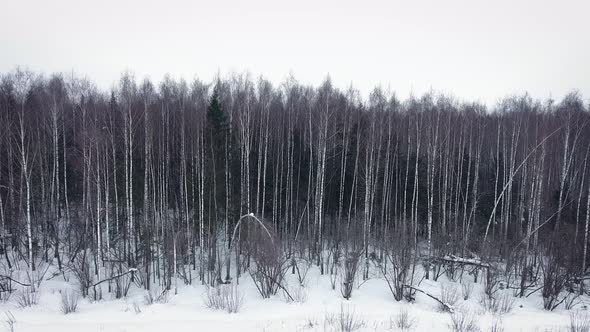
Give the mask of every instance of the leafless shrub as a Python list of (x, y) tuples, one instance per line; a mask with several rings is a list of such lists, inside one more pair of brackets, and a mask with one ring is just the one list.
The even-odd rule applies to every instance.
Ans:
[(4, 303), (9, 301), (10, 298), (14, 290), (13, 291), (12, 284), (12, 270), (2, 265), (1, 266), (1, 270), (0, 274), (7, 277), (0, 278), (0, 302)]
[(87, 297), (89, 289), (92, 284), (92, 273), (90, 270), (90, 263), (86, 257), (85, 251), (82, 255), (78, 255), (72, 263), (70, 267), (73, 274), (78, 283), (82, 297)]
[(305, 303), (307, 300), (308, 296), (307, 291), (303, 286), (298, 285), (294, 287), (287, 287), (285, 288), (289, 290), (287, 291), (283, 291), (283, 295), (286, 302), (289, 303), (293, 302), (296, 303)]
[(514, 306), (515, 300), (515, 299), (509, 292), (505, 291), (498, 296), (499, 306), (499, 313), (502, 314), (506, 314), (511, 312)]
[(230, 313), (237, 313), (241, 308), (243, 304), (243, 297), (240, 293), (237, 285), (229, 284), (221, 284), (216, 287), (208, 287), (206, 292), (205, 301), (205, 305), (209, 308), (217, 310), (224, 310)]
[(223, 284), (216, 287), (207, 287), (205, 295), (205, 304), (208, 308), (216, 310), (225, 309), (224, 301), (224, 297), (222, 293)]
[(34, 291), (31, 287), (27, 287), (18, 292), (16, 302), (17, 300), (17, 304), (20, 308), (24, 308), (33, 306), (38, 304), (39, 297), (39, 293)]
[(155, 303), (155, 297), (158, 295), (154, 294), (150, 289), (149, 292), (148, 290), (144, 296), (144, 304), (147, 305), (151, 305)]
[(379, 266), (382, 273), (395, 300), (400, 301), (404, 298), (409, 301), (413, 301), (415, 297), (415, 290), (407, 286), (414, 286), (416, 282), (415, 276), (417, 261), (413, 247), (408, 239), (409, 237), (401, 230), (393, 234), (393, 239), (387, 242), (391, 245), (385, 251), (385, 259)]
[(492, 332), (504, 332), (504, 329), (502, 320), (501, 316), (495, 314), (492, 320), (492, 324), (489, 331)]
[(570, 325), (569, 332), (590, 332), (590, 317), (587, 312), (581, 311), (570, 311)]
[(10, 311), (6, 311), (5, 314), (6, 318), (4, 322), (5, 325), (8, 332), (14, 332), (15, 330), (15, 326), (16, 320), (14, 316)]
[(323, 330), (326, 331), (328, 330), (327, 327), (336, 325), (337, 321), (336, 315), (334, 313), (330, 313), (326, 312), (324, 318), (324, 323)]
[(443, 265), (447, 268), (445, 268), (445, 273), (448, 279), (454, 282), (455, 281), (457, 280), (457, 277), (459, 269), (459, 265), (453, 262), (448, 262)]
[(490, 266), (485, 274), (484, 283), (484, 294), (490, 299), (494, 298), (494, 294), (498, 291), (500, 283), (500, 274), (498, 268), (494, 267), (495, 266)]
[(564, 289), (568, 280), (568, 270), (564, 264), (567, 260), (565, 253), (565, 249), (561, 247), (560, 241), (552, 240), (545, 253), (545, 257), (541, 257), (540, 261), (540, 265), (542, 273), (542, 282), (543, 280), (542, 291), (543, 305), (544, 309), (552, 311), (564, 301), (565, 298), (559, 299), (560, 295)]
[(439, 311), (448, 311), (448, 308), (451, 308), (455, 306), (459, 300), (459, 296), (460, 297), (457, 285), (453, 283), (443, 283), (440, 285), (441, 293), (440, 291), (441, 296), (440, 300), (445, 304), (439, 304)]
[(461, 283), (462, 295), (464, 301), (469, 300), (470, 297), (474, 287), (472, 282)]
[(408, 331), (412, 329), (416, 322), (416, 319), (409, 314), (406, 308), (401, 308), (390, 324), (392, 329), (394, 327), (402, 331)]
[(566, 310), (571, 310), (578, 306), (582, 301), (580, 298), (580, 293), (574, 292), (568, 292), (564, 300), (564, 306)]
[(328, 258), (328, 262), (330, 273), (330, 278), (331, 288), (335, 291), (339, 273), (342, 257), (343, 256), (341, 250), (334, 245), (329, 252)]
[(355, 331), (364, 327), (365, 327), (365, 322), (359, 317), (357, 315), (353, 307), (352, 310), (349, 305), (345, 307), (342, 303), (340, 311), (338, 318), (339, 326), (339, 330), (342, 332), (350, 332)]
[(243, 297), (240, 293), (237, 286), (228, 285), (230, 286), (225, 288), (229, 290), (225, 291), (225, 295), (226, 311), (229, 313), (237, 313), (241, 308), (243, 304)]
[(114, 284), (115, 296), (116, 300), (127, 296), (131, 283), (130, 275), (125, 273), (125, 272), (130, 270), (122, 264), (115, 264), (113, 270), (110, 272), (113, 273), (113, 278), (116, 274), (118, 276), (113, 279)]
[(451, 319), (449, 326), (452, 332), (479, 332), (480, 330), (477, 324), (475, 315), (472, 313), (467, 312), (467, 313), (458, 311), (450, 315)]
[(278, 237), (271, 226), (261, 223), (249, 230), (250, 239), (247, 241), (246, 246), (255, 263), (249, 269), (250, 275), (258, 290), (263, 298), (270, 298), (270, 296), (275, 295), (279, 289), (284, 289), (283, 283), (288, 265), (288, 261), (284, 259)]
[(292, 258), (292, 265), (295, 272), (296, 270), (297, 276), (298, 281), (300, 285), (300, 286), (304, 287), (307, 285), (308, 273), (312, 265), (312, 262), (307, 260), (303, 259), (298, 260), (294, 258)]
[(491, 297), (487, 295), (484, 290), (484, 293), (480, 297), (480, 303), (485, 311), (493, 313), (501, 314), (505, 314), (511, 312), (514, 306), (515, 299), (509, 292), (505, 291), (496, 293)]
[(12, 295), (12, 290), (8, 291), (4, 291), (0, 292), (0, 301), (1, 303), (5, 303), (9, 301)]
[(168, 301), (168, 290), (166, 289), (159, 291), (152, 289), (151, 288), (144, 296), (144, 301), (145, 305), (151, 305), (157, 303), (161, 303), (161, 304), (169, 302)]
[(32, 285), (36, 288), (40, 287), (42, 282), (45, 280), (45, 276), (52, 265), (51, 266), (51, 261), (46, 262), (45, 260), (40, 260), (36, 265), (36, 267), (34, 271), (32, 271), (32, 275), (27, 269), (27, 278), (29, 281), (30, 285)]
[(543, 285), (542, 289), (543, 305), (544, 309), (552, 311), (562, 302), (559, 300), (559, 296), (565, 285), (566, 279), (565, 274), (561, 273), (561, 269), (558, 262), (553, 259), (549, 258), (541, 264), (543, 273)]
[(479, 302), (485, 312), (488, 312), (493, 313), (498, 312), (498, 303), (495, 298), (496, 297), (489, 298), (484, 292), (480, 295), (479, 300)]
[(94, 287), (92, 287), (92, 291), (90, 292), (91, 296), (90, 300), (93, 301), (99, 301), (103, 299), (103, 296), (102, 285), (98, 285)]
[[(134, 270), (133, 274), (133, 278), (132, 282), (137, 286), (140, 288), (146, 288), (147, 282), (147, 275), (145, 270), (143, 269), (133, 269)], [(180, 277), (184, 280), (187, 285), (188, 281), (183, 273), (179, 272), (179, 277)], [(181, 264), (181, 268), (184, 268), (184, 265)], [(128, 271), (131, 270), (131, 269), (128, 269)]]
[(67, 315), (68, 314), (76, 312), (78, 307), (79, 295), (77, 292), (72, 291), (68, 290), (65, 290), (61, 292), (61, 309), (62, 313)]
[(351, 251), (347, 253), (344, 263), (344, 267), (341, 286), (341, 293), (344, 298), (348, 300), (351, 296), (354, 288), (354, 280), (355, 282), (359, 264), (360, 258), (363, 252), (359, 251)]

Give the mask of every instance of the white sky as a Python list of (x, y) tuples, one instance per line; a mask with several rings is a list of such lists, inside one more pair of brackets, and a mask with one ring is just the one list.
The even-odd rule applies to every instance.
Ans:
[(460, 99), (479, 100), (493, 105), (502, 96), (528, 91), (535, 98), (560, 97), (576, 88), (587, 100), (590, 95), (590, 1), (586, 0), (502, 0), (386, 1), (308, 0), (194, 1), (38, 0), (0, 0), (0, 72), (12, 71), (17, 65), (44, 72), (62, 71), (85, 75), (105, 90), (118, 80), (122, 71), (131, 69), (139, 79), (147, 75), (158, 82), (166, 72), (175, 77), (210, 79), (219, 71), (223, 74), (248, 70), (254, 77), (262, 75), (276, 83), (282, 81), (292, 72), (300, 82), (318, 85), (329, 73), (335, 86), (345, 88), (351, 83), (365, 95), (375, 86), (389, 87), (404, 99), (412, 92), (418, 95), (430, 90), (451, 93)]

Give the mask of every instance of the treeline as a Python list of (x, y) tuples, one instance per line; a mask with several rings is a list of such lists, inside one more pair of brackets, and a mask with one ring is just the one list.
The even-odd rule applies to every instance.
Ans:
[[(586, 270), (590, 197), (590, 114), (582, 98), (574, 92), (560, 101), (534, 100), (528, 95), (508, 97), (490, 109), (479, 103), (464, 103), (447, 96), (432, 93), (402, 101), (393, 94), (377, 87), (365, 101), (354, 88), (344, 91), (334, 88), (328, 78), (320, 87), (303, 86), (291, 78), (279, 86), (243, 74), (208, 82), (165, 79), (157, 86), (126, 72), (110, 91), (102, 91), (86, 80), (57, 74), (47, 77), (18, 69), (0, 76), (0, 214), (3, 257), (8, 268), (24, 260), (32, 276), (39, 265), (52, 261), (62, 270), (71, 265), (91, 283), (137, 268), (147, 289), (154, 282), (169, 288), (178, 276), (186, 282), (220, 283), (249, 268), (253, 242), (261, 240), (251, 230), (262, 225), (288, 258), (298, 254), (321, 266), (322, 273), (329, 273), (328, 262), (339, 248), (353, 248), (367, 260), (381, 260), (394, 239), (409, 243), (424, 257), (507, 257), (519, 251), (523, 258), (558, 246), (580, 276)], [(261, 222), (245, 222), (236, 228), (239, 218), (252, 212)]]

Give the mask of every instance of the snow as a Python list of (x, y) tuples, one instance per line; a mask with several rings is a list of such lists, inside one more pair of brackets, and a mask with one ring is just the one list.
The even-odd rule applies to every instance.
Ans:
[[(358, 281), (349, 302), (343, 299), (338, 285), (332, 290), (329, 275), (320, 275), (319, 270), (313, 266), (308, 275), (306, 285), (307, 299), (306, 303), (287, 303), (281, 293), (270, 299), (261, 299), (249, 275), (245, 274), (240, 279), (239, 289), (244, 296), (244, 304), (239, 313), (233, 314), (207, 308), (204, 303), (205, 285), (179, 285), (178, 294), (171, 290), (168, 303), (145, 305), (144, 298), (146, 291), (133, 286), (127, 298), (116, 300), (110, 298), (111, 294), (104, 292), (105, 299), (93, 303), (86, 299), (81, 299), (77, 312), (65, 316), (60, 309), (61, 298), (60, 291), (77, 289), (72, 277), (68, 283), (60, 276), (44, 281), (39, 289), (40, 295), (39, 305), (22, 309), (16, 305), (16, 293), (5, 303), (0, 304), (0, 320), (6, 320), (4, 312), (10, 311), (16, 319), (15, 332), (41, 331), (46, 332), (114, 331), (118, 332), (193, 331), (339, 331), (338, 319), (341, 310), (352, 312), (365, 324), (359, 331), (396, 331), (391, 322), (403, 307), (416, 321), (413, 331), (449, 331), (450, 313), (438, 312), (438, 303), (423, 294), (417, 293), (415, 303), (395, 302), (385, 283), (376, 273), (366, 282)], [(502, 315), (504, 331), (564, 331), (569, 324), (569, 312), (561, 306), (554, 312), (542, 310), (542, 300), (539, 294), (534, 294), (527, 298), (517, 298), (512, 312)], [(475, 285), (471, 297), (452, 306), (456, 311), (473, 313), (482, 331), (488, 331), (494, 318), (492, 314), (484, 312), (478, 301), (483, 285), (479, 283)], [(440, 295), (440, 284), (447, 281), (442, 278), (437, 282), (430, 280), (423, 280), (419, 287), (433, 295)], [(288, 285), (296, 288), (298, 283), (295, 276), (288, 273)], [(577, 310), (584, 310), (582, 304)], [(141, 312), (136, 313), (136, 306)]]

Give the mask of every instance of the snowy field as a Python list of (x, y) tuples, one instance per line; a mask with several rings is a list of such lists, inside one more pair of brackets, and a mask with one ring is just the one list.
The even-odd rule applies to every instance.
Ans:
[[(61, 293), (66, 289), (78, 290), (74, 282), (65, 282), (61, 276), (43, 282), (39, 290), (39, 304), (26, 308), (19, 308), (17, 294), (13, 294), (7, 302), (0, 305), (3, 324), (2, 328), (10, 329), (7, 323), (9, 312), (14, 316), (14, 331), (20, 332), (39, 331), (47, 332), (112, 331), (120, 332), (143, 331), (219, 331), (341, 331), (341, 315), (354, 316), (356, 331), (400, 331), (395, 322), (401, 311), (407, 311), (412, 324), (410, 331), (450, 331), (451, 314), (439, 311), (437, 302), (418, 292), (415, 303), (395, 302), (386, 282), (377, 275), (373, 275), (366, 282), (356, 285), (350, 300), (343, 300), (338, 283), (332, 291), (330, 275), (320, 275), (318, 268), (312, 267), (308, 273), (306, 285), (299, 293), (300, 297), (306, 298), (304, 303), (288, 303), (280, 291), (274, 298), (262, 299), (248, 274), (241, 276), (239, 289), (243, 298), (243, 304), (238, 313), (230, 314), (224, 311), (210, 309), (205, 305), (206, 287), (201, 285), (179, 285), (178, 294), (171, 290), (167, 303), (146, 304), (145, 291), (132, 286), (126, 299), (113, 300), (110, 294), (105, 292), (104, 299), (97, 302), (81, 299), (76, 313), (64, 315), (61, 310)], [(463, 300), (461, 285), (456, 283), (460, 299), (454, 307), (456, 312), (471, 314), (481, 331), (492, 331), (493, 322), (500, 320), (504, 331), (569, 331), (570, 312), (561, 306), (553, 312), (542, 310), (542, 300), (538, 292), (524, 299), (516, 298), (511, 312), (498, 316), (485, 312), (479, 302), (482, 286), (475, 283), (469, 300)], [(441, 284), (450, 285), (442, 276), (438, 282), (423, 279), (420, 288), (436, 296), (440, 296)], [(288, 273), (288, 285), (298, 285), (295, 276)], [(577, 306), (577, 310), (585, 310), (585, 298), (583, 303)]]

